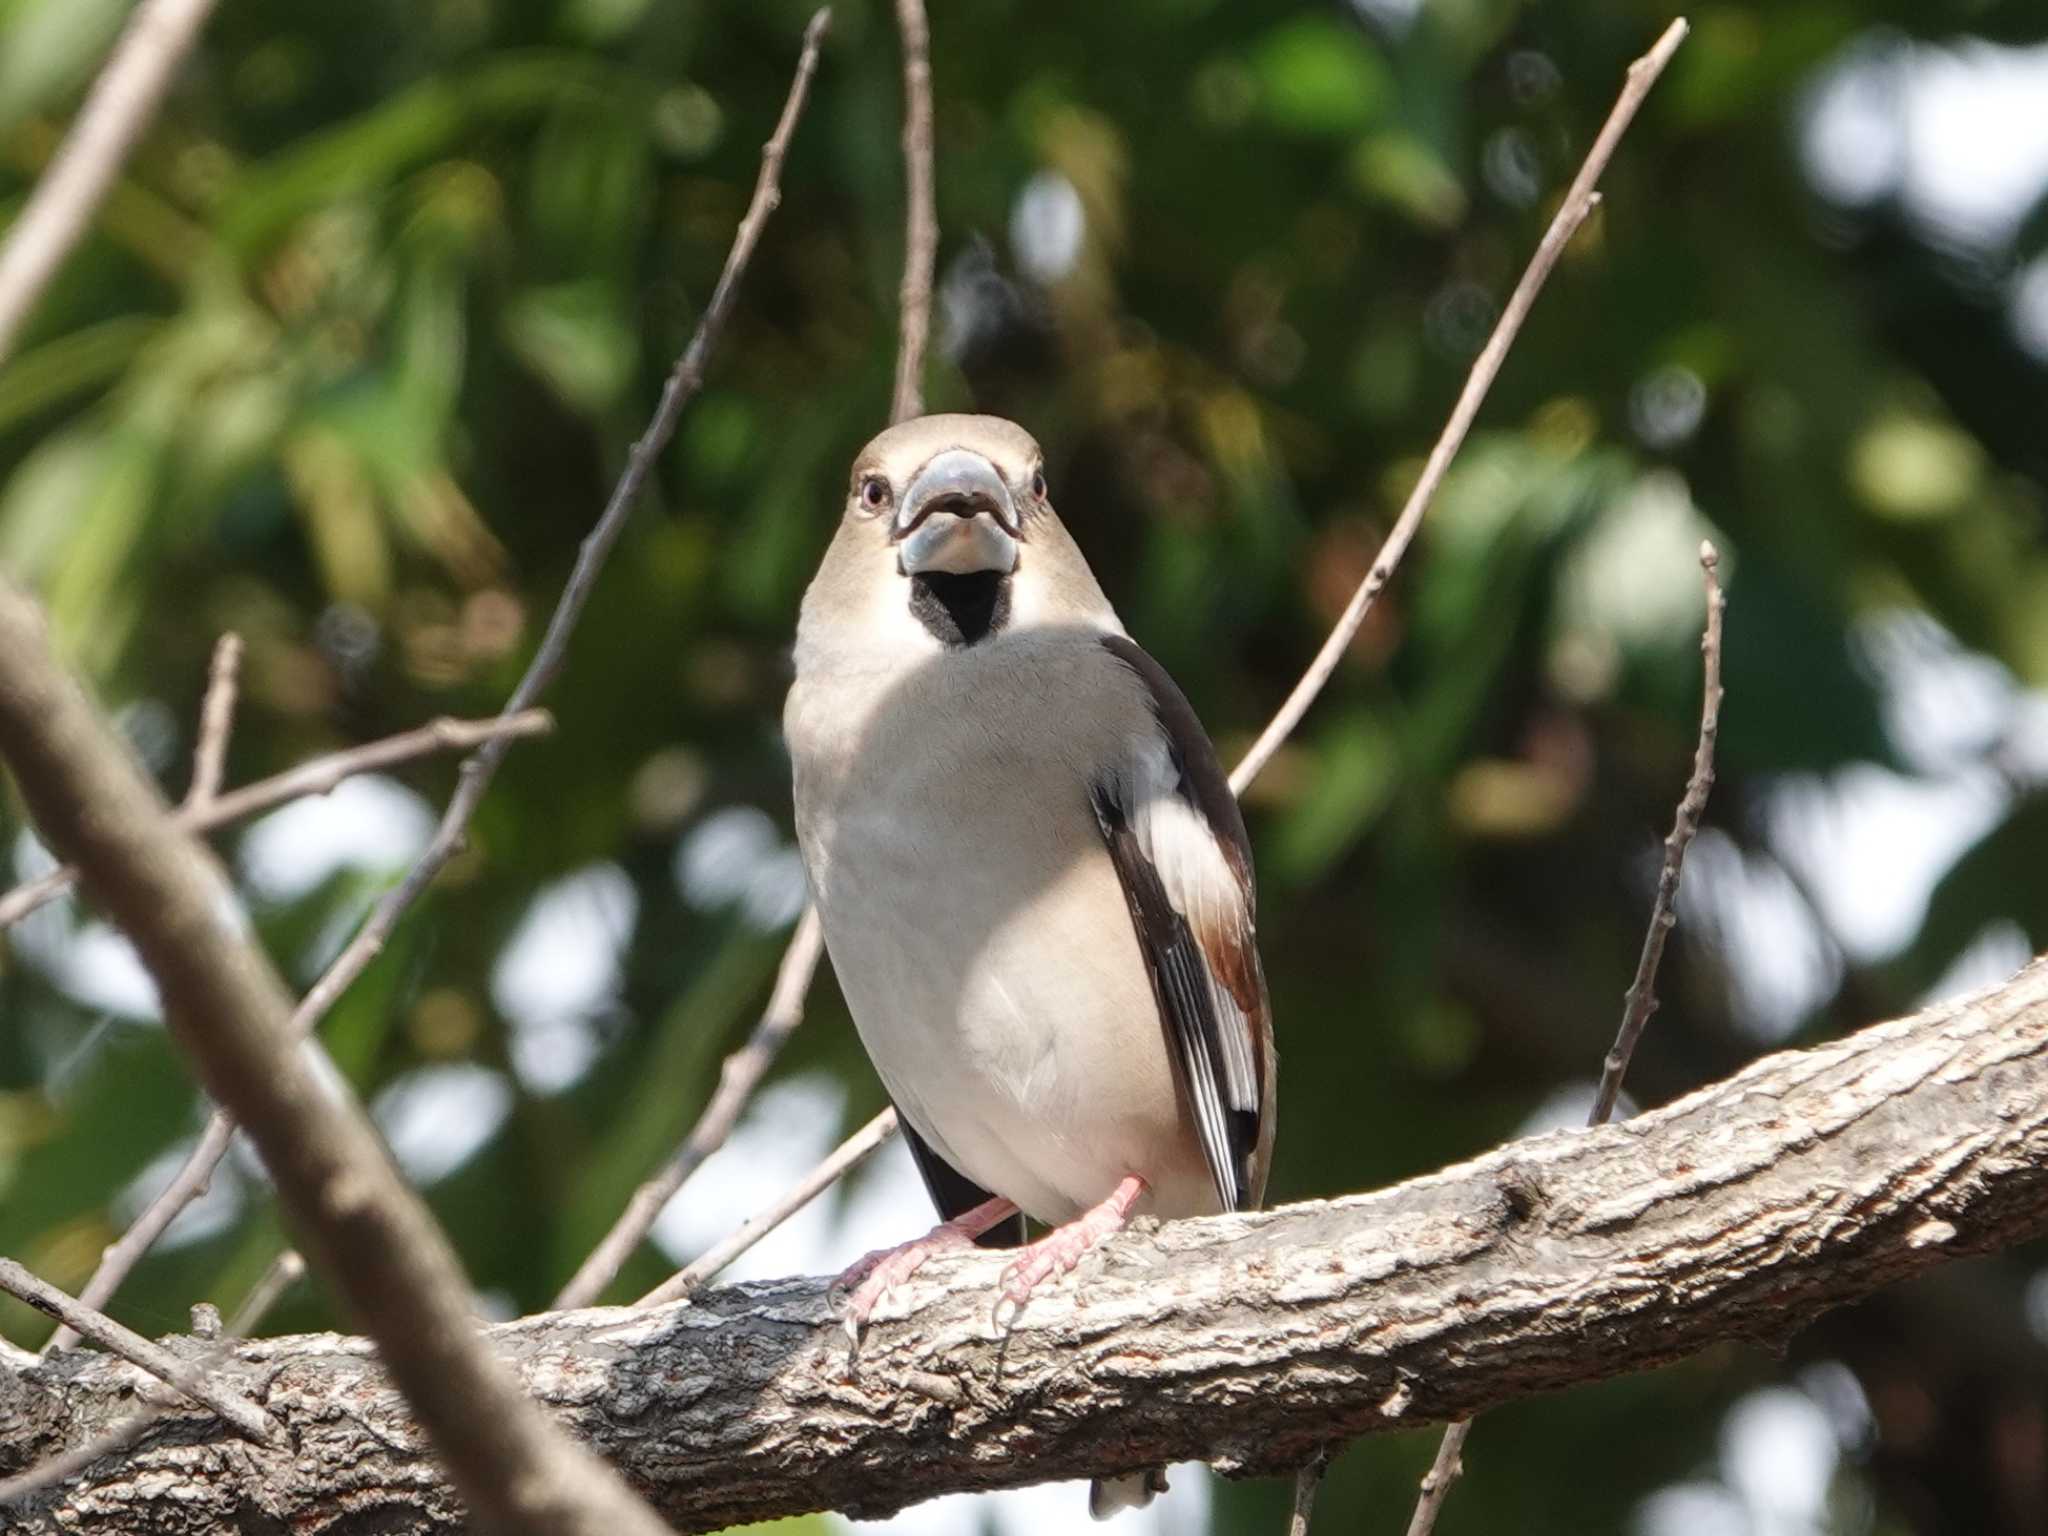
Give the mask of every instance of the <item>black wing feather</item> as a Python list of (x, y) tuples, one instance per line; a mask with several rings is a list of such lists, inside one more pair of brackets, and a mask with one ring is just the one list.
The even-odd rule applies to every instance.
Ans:
[(1114, 792), (1098, 787), (1093, 808), (1122, 883), (1168, 1033), (1177, 1080), (1190, 1108), (1221, 1199), (1227, 1209), (1244, 1209), (1253, 1203), (1254, 1176), (1250, 1161), (1258, 1140), (1257, 1108), (1242, 1109), (1226, 1101), (1221, 1032), (1207, 978), (1206, 967), (1191, 928), (1167, 897), (1155, 866), (1142, 849)]
[[(1236, 801), (1210, 742), (1185, 698), (1161, 666), (1130, 639), (1106, 635), (1101, 643), (1145, 684), (1179, 778), (1175, 792), (1200, 814), (1236, 879), (1243, 920), (1238, 970), (1226, 976), (1217, 974), (1218, 955), (1206, 954), (1189, 920), (1173, 899), (1134, 827), (1120, 775), (1093, 786), (1092, 806), (1127, 900), (1169, 1040), (1171, 1057), (1221, 1200), (1228, 1209), (1247, 1209), (1260, 1199), (1272, 1067), (1266, 997), (1251, 936), (1254, 896), (1249, 842)], [(1219, 990), (1232, 999), (1219, 1005)]]

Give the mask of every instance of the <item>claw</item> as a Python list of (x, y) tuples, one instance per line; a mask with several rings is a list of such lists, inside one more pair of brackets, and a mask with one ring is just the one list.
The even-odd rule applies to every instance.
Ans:
[(846, 1268), (834, 1283), (834, 1289), (853, 1287), (841, 1317), (850, 1346), (857, 1350), (861, 1331), (889, 1290), (908, 1281), (933, 1257), (972, 1246), (975, 1238), (1016, 1213), (1015, 1205), (997, 1197), (951, 1220), (940, 1224), (922, 1237), (892, 1248), (873, 1251)]
[(888, 1291), (912, 1278), (930, 1259), (941, 1254), (972, 1246), (972, 1239), (949, 1224), (942, 1224), (924, 1237), (891, 1249), (879, 1250), (864, 1256), (840, 1276), (834, 1287), (853, 1285), (841, 1320), (851, 1345), (858, 1345), (860, 1332)]
[(1021, 1313), (1022, 1307), (1006, 1290), (999, 1286), (991, 1312), (991, 1326), (994, 1335), (998, 1337), (1008, 1332)]
[(1127, 1175), (1105, 1201), (1025, 1248), (1003, 1272), (992, 1319), (999, 1332), (1014, 1322), (1038, 1286), (1071, 1272), (1096, 1245), (1124, 1228), (1136, 1203), (1148, 1189), (1143, 1178)]

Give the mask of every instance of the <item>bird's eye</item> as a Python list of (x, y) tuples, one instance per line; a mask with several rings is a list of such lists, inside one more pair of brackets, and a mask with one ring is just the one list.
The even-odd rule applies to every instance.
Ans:
[(1035, 499), (1043, 500), (1047, 493), (1047, 483), (1042, 469), (1034, 471), (1031, 482), (1031, 492)]
[(890, 489), (886, 480), (878, 476), (867, 476), (862, 480), (859, 490), (860, 503), (869, 512), (878, 512), (889, 504)]

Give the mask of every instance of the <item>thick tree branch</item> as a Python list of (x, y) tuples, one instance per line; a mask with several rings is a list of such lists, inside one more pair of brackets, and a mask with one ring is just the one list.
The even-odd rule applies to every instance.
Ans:
[[(545, 713), (530, 707), (564, 666), (570, 637), (649, 474), (699, 387), (767, 218), (780, 202), (780, 171), (816, 69), (830, 10), (820, 8), (807, 26), (799, 62), (778, 124), (765, 146), (754, 192), (705, 313), (667, 382), (653, 418), (629, 454), (628, 465), (584, 544), (539, 648), (497, 720), (475, 728), (439, 720), (424, 731), (329, 758), (231, 794), (192, 800), (179, 814), (189, 828), (219, 825), (296, 795), (328, 789), (344, 775), (383, 764), (378, 752), (416, 745), (415, 738), (433, 733), (424, 750), (450, 744), (458, 732), (476, 733), (461, 745), (480, 747), (462, 766), (460, 782), (431, 840), (402, 880), (386, 894), (292, 1015), (295, 1033), (309, 1033), (343, 992), (381, 952), (393, 929), (463, 842), (469, 822), (514, 738), (548, 727)], [(170, 1184), (103, 1258), (84, 1295), (94, 1305), (102, 1307), (175, 1216), (204, 1189), (231, 1142), (235, 1122), (225, 1111), (215, 1111), (199, 1144)], [(77, 876), (67, 866), (0, 898), (0, 927), (62, 892)], [(219, 686), (209, 689), (206, 734), (210, 734)], [(637, 1240), (619, 1240), (613, 1272)], [(801, 985), (790, 1004), (790, 1026), (801, 1011)], [(807, 967), (815, 969), (817, 946), (812, 945)], [(322, 764), (339, 769), (323, 779)]]
[(360, 1105), (317, 1073), (290, 1025), (290, 1001), (273, 969), (230, 919), (227, 892), (203, 847), (178, 826), (152, 784), (53, 657), (40, 617), (24, 595), (0, 579), (0, 749), (48, 843), (78, 864), (90, 894), (131, 939), (160, 990), (166, 1017), (214, 1100), (246, 1127), (295, 1222), (313, 1238), (332, 1277), (373, 1334), (479, 1522), (491, 1529), (568, 1536), (652, 1536), (661, 1525), (605, 1467), (555, 1431), (477, 1340), (466, 1281), (454, 1253), (424, 1206), (406, 1187)]
[[(200, 797), (195, 790), (172, 816), (187, 831), (201, 831), (303, 796), (327, 792), (349, 776), (442, 750), (458, 750), (542, 734), (553, 727), (545, 710), (531, 709), (475, 723), (441, 718), (410, 732), (321, 758), (230, 793)], [(103, 1309), (179, 1214), (208, 1189), (213, 1175), (232, 1144), (235, 1122), (225, 1110), (214, 1109), (197, 1144), (169, 1181), (114, 1243), (108, 1244), (78, 1300), (90, 1307)], [(74, 884), (78, 872), (68, 864), (0, 899), (0, 915), (18, 898), (27, 897), (23, 912)], [(291, 1022), (295, 1033), (308, 1033), (317, 1023), (321, 1012), (302, 1002)], [(45, 1349), (58, 1352), (76, 1341), (76, 1334), (66, 1326), (54, 1332)], [(215, 682), (208, 690), (206, 715), (215, 715), (224, 671), (216, 660)], [(208, 719), (207, 735), (217, 729)]]
[[(122, 1420), (96, 1438), (81, 1443), (14, 1476), (0, 1479), (0, 1509), (63, 1483), (101, 1458), (118, 1455), (140, 1440), (160, 1419), (161, 1409), (153, 1404)], [(286, 1250), (265, 1272), (236, 1311), (234, 1320), (225, 1327), (230, 1338), (248, 1337), (281, 1294), (305, 1274), (305, 1263), (296, 1250)], [(195, 1307), (195, 1333), (201, 1309)]]
[(277, 1437), (278, 1425), (259, 1405), (191, 1362), (142, 1337), (36, 1277), (18, 1262), (0, 1257), (0, 1288), (166, 1383), (216, 1413), (239, 1433), (260, 1443)]
[[(1820, 1312), (1963, 1254), (1997, 1249), (2048, 1231), (2048, 963), (2038, 962), (2005, 986), (1819, 1047), (1767, 1058), (1729, 1080), (1618, 1126), (1550, 1134), (1379, 1193), (1259, 1213), (1138, 1227), (1030, 1305), (1007, 1336), (991, 1337), (989, 1298), (1004, 1256), (983, 1253), (940, 1259), (886, 1303), (852, 1362), (821, 1279), (738, 1286), (663, 1309), (552, 1314), (490, 1331), (526, 1385), (688, 1532), (830, 1506), (872, 1515), (947, 1491), (1005, 1486), (1202, 1458), (1239, 1473), (1289, 1472), (1326, 1444), (1366, 1433), (1456, 1419), (1521, 1397), (1648, 1369), (1729, 1339), (1779, 1343)], [(457, 1505), (366, 1344), (323, 1336), (237, 1345), (240, 1377), (292, 1432), (293, 1454), (243, 1446), (200, 1410), (172, 1414), (131, 1455), (14, 1512), (22, 1531), (143, 1535), (270, 1523), (312, 1536), (457, 1529)], [(0, 1381), (0, 1472), (77, 1444), (124, 1415), (126, 1367), (76, 1353)]]

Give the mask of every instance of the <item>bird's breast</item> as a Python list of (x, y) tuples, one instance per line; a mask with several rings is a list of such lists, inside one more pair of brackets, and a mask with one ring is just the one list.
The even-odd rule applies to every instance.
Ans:
[(835, 968), (865, 1045), (900, 1110), (950, 1164), (1043, 1220), (1063, 1220), (1103, 1197), (1126, 1172), (1147, 1176), (1167, 1214), (1209, 1208), (1206, 1176), (1180, 1117), (1163, 1032), (1122, 889), (1093, 819), (1088, 784), (1126, 727), (1059, 704), (1060, 667), (953, 666), (954, 658), (867, 694), (844, 678), (828, 691), (801, 677), (787, 717), (797, 773), (798, 829)]

